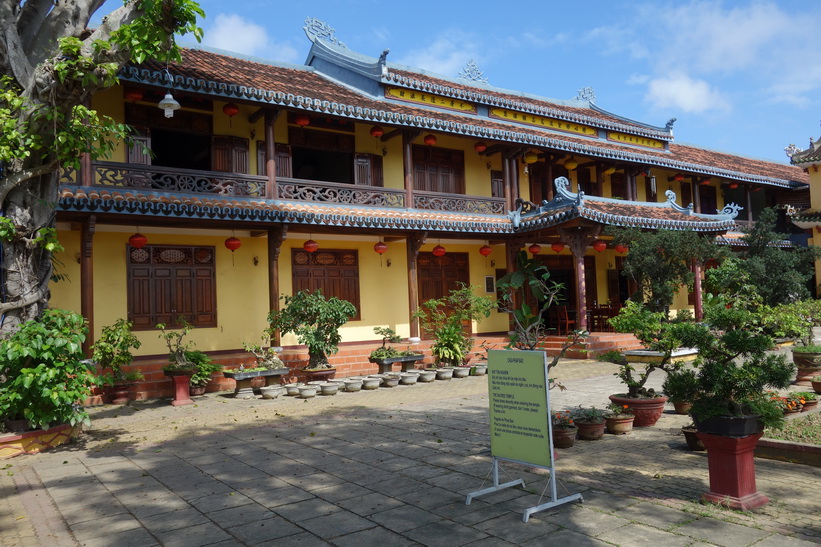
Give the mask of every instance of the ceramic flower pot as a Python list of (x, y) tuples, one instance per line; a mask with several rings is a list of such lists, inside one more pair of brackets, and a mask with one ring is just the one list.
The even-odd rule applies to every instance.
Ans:
[(689, 411), (693, 404), (689, 402), (674, 402), (673, 405), (674, 405), (675, 413), (678, 415), (688, 415)]
[(604, 434), (606, 425), (606, 421), (596, 422), (587, 422), (576, 420), (575, 423), (578, 429), (578, 438), (584, 440), (597, 440), (602, 438)]
[(621, 435), (626, 434), (632, 430), (633, 426), (634, 416), (630, 415), (619, 415), (617, 416), (613, 416), (606, 418), (606, 430), (612, 434)]
[(430, 371), (426, 370), (420, 372), (418, 378), (418, 382), (428, 383), (434, 381), (436, 377), (436, 371)]
[(554, 448), (569, 448), (573, 446), (575, 442), (577, 431), (577, 427), (567, 428), (558, 428), (554, 427), (552, 431), (553, 444)]
[(293, 384), (288, 384), (284, 386), (286, 391), (286, 396), (299, 396), (299, 388), (305, 384), (295, 383)]
[(340, 386), (337, 383), (327, 382), (318, 386), (320, 390), (320, 394), (324, 396), (329, 396), (336, 395)]
[(361, 390), (363, 386), (363, 379), (346, 379), (344, 382), (345, 391), (350, 392), (356, 392)]
[(470, 372), (470, 367), (453, 367), (453, 373), (452, 378), (465, 378), (469, 376)]
[(381, 381), (381, 377), (369, 377), (362, 380), (362, 390), (373, 390), (377, 389), (380, 385)]
[(655, 425), (662, 415), (667, 398), (666, 396), (651, 398), (629, 398), (618, 394), (609, 396), (609, 399), (615, 404), (621, 407), (627, 406), (634, 415), (633, 427), (647, 427)]
[(436, 380), (449, 380), (453, 377), (454, 369), (449, 367), (445, 367), (447, 368), (442, 368), (436, 369)]

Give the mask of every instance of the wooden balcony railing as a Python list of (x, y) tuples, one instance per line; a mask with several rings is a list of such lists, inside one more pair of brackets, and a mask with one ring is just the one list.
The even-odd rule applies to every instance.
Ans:
[[(92, 166), (92, 176), (88, 179), (93, 187), (114, 188), (133, 188), (172, 192), (256, 197), (264, 199), (272, 197), (266, 194), (267, 177), (254, 175), (221, 172), (201, 171), (137, 164), (106, 162), (94, 162)], [(279, 177), (276, 182), (277, 199), (311, 202), (402, 208), (406, 207), (406, 190), (340, 183)], [(431, 192), (415, 191), (413, 208), (426, 210), (501, 215), (505, 213), (505, 199)], [(60, 184), (82, 184), (84, 179), (81, 173), (70, 169), (61, 171)]]

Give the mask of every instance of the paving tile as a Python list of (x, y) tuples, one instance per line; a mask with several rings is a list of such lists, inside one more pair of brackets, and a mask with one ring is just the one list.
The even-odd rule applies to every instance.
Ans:
[(303, 529), (280, 517), (274, 516), (273, 518), (255, 521), (229, 528), (226, 530), (244, 544), (251, 545), (269, 543), (277, 540), (281, 541), (283, 545), (293, 545), (291, 537), (301, 533)]
[(597, 536), (598, 539), (610, 542), (618, 545), (621, 547), (643, 547), (647, 545), (663, 545), (666, 547), (684, 547), (689, 545), (693, 542), (693, 538), (664, 531), (652, 527), (639, 524), (628, 524), (619, 528)]
[[(82, 547), (110, 547), (114, 545), (118, 547), (152, 547), (156, 545), (161, 545), (158, 539), (146, 530), (142, 528), (138, 528), (125, 531), (107, 533), (97, 537), (81, 540)], [(51, 541), (49, 545), (54, 545)]]
[(154, 534), (176, 530), (192, 526), (209, 523), (210, 519), (194, 508), (188, 506), (188, 508), (176, 511), (168, 512), (141, 518), (140, 521), (148, 530)]
[(225, 529), (258, 521), (268, 520), (276, 515), (270, 510), (262, 505), (251, 503), (242, 506), (225, 509), (208, 513), (208, 518), (220, 526)]
[(444, 505), (448, 505), (459, 501), (464, 500), (464, 496), (444, 489), (429, 486), (411, 492), (395, 494), (395, 497), (401, 501), (428, 510)]
[(77, 539), (81, 541), (102, 537), (108, 534), (112, 534), (142, 528), (141, 523), (130, 514), (126, 513), (102, 518), (92, 521), (86, 521), (77, 523), (70, 526), (72, 532)]
[(698, 518), (696, 515), (683, 511), (657, 504), (641, 502), (613, 512), (613, 515), (638, 523), (668, 531), (673, 528), (694, 520)]
[(675, 532), (722, 546), (728, 547), (745, 546), (753, 544), (771, 535), (770, 533), (749, 527), (709, 518), (700, 518), (691, 522), (674, 529)]
[(351, 511), (361, 516), (367, 516), (392, 508), (405, 505), (395, 498), (380, 493), (374, 492), (362, 496), (358, 496), (350, 498), (337, 502), (337, 506)]
[(369, 520), (359, 516), (352, 512), (341, 510), (327, 515), (305, 520), (300, 519), (298, 522), (299, 526), (305, 529), (323, 539), (329, 539), (355, 532), (375, 527), (375, 523)]
[(237, 492), (228, 492), (224, 493), (203, 496), (190, 501), (190, 504), (200, 511), (206, 514), (215, 511), (219, 511), (227, 508), (245, 505), (253, 503), (253, 500), (242, 494)]
[(370, 515), (369, 519), (386, 528), (395, 532), (404, 532), (411, 529), (416, 528), (441, 520), (441, 517), (429, 512), (413, 506), (405, 505)]
[(209, 522), (163, 531), (154, 532), (163, 547), (189, 547), (193, 545), (202, 545), (205, 537), (208, 543), (215, 543), (227, 540), (232, 539), (231, 535), (210, 521)]
[(456, 547), (488, 537), (488, 534), (452, 521), (438, 521), (427, 525), (407, 531), (404, 535), (415, 541), (427, 546), (434, 547)]
[(280, 506), (272, 508), (276, 513), (294, 522), (298, 522), (304, 520), (329, 515), (334, 512), (342, 510), (339, 506), (333, 504), (317, 498), (307, 500)]
[(365, 547), (381, 545), (387, 547), (401, 547), (417, 545), (417, 543), (385, 529), (376, 527), (339, 537), (333, 538), (333, 544), (339, 547)]
[(558, 525), (535, 519), (531, 519), (525, 524), (522, 519), (522, 514), (510, 513), (505, 513), (507, 514), (491, 519), (475, 523), (474, 528), (481, 530), (495, 537), (511, 543), (520, 544), (536, 537), (544, 536), (559, 529)]
[(576, 504), (572, 504), (548, 510), (543, 513), (536, 513), (544, 520), (560, 526), (592, 537), (622, 527), (630, 522), (627, 520), (586, 508)]
[(575, 547), (612, 547), (612, 544), (591, 537), (568, 529), (565, 529), (550, 533), (546, 536), (538, 537), (521, 544), (521, 547), (543, 547), (549, 545)]

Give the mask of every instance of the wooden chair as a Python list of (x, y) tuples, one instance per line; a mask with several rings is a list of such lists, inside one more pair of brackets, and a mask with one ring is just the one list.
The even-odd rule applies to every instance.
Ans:
[(568, 334), (570, 330), (575, 329), (576, 321), (575, 319), (570, 319), (569, 316), (568, 311), (566, 306), (560, 306), (557, 311), (558, 316), (558, 320), (557, 325), (558, 334)]

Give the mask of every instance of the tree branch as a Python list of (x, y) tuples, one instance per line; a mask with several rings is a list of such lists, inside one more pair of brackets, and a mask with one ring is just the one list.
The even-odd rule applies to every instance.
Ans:
[(17, 18), (16, 27), (20, 33), (20, 39), (23, 48), (27, 50), (31, 45), (32, 41), (35, 37), (53, 4), (53, 0), (26, 0), (23, 4), (22, 8)]
[(23, 170), (19, 172), (10, 174), (2, 179), (2, 185), (0, 188), (0, 206), (4, 203), (9, 192), (19, 185), (27, 180), (52, 172), (57, 167), (56, 162), (42, 165)]
[(6, 57), (5, 61), (12, 74), (23, 89), (28, 88), (31, 82), (34, 72), (34, 65), (30, 63), (29, 59), (25, 54), (26, 49), (22, 46), (15, 22), (15, 18), (4, 8), (0, 10), (0, 31), (2, 34), (2, 43)]
[(3, 303), (0, 303), (0, 313), (5, 313), (12, 310), (18, 309), (22, 309), (28, 306), (32, 305), (45, 298), (46, 290), (39, 286), (36, 291), (27, 297), (19, 299), (15, 301)]

